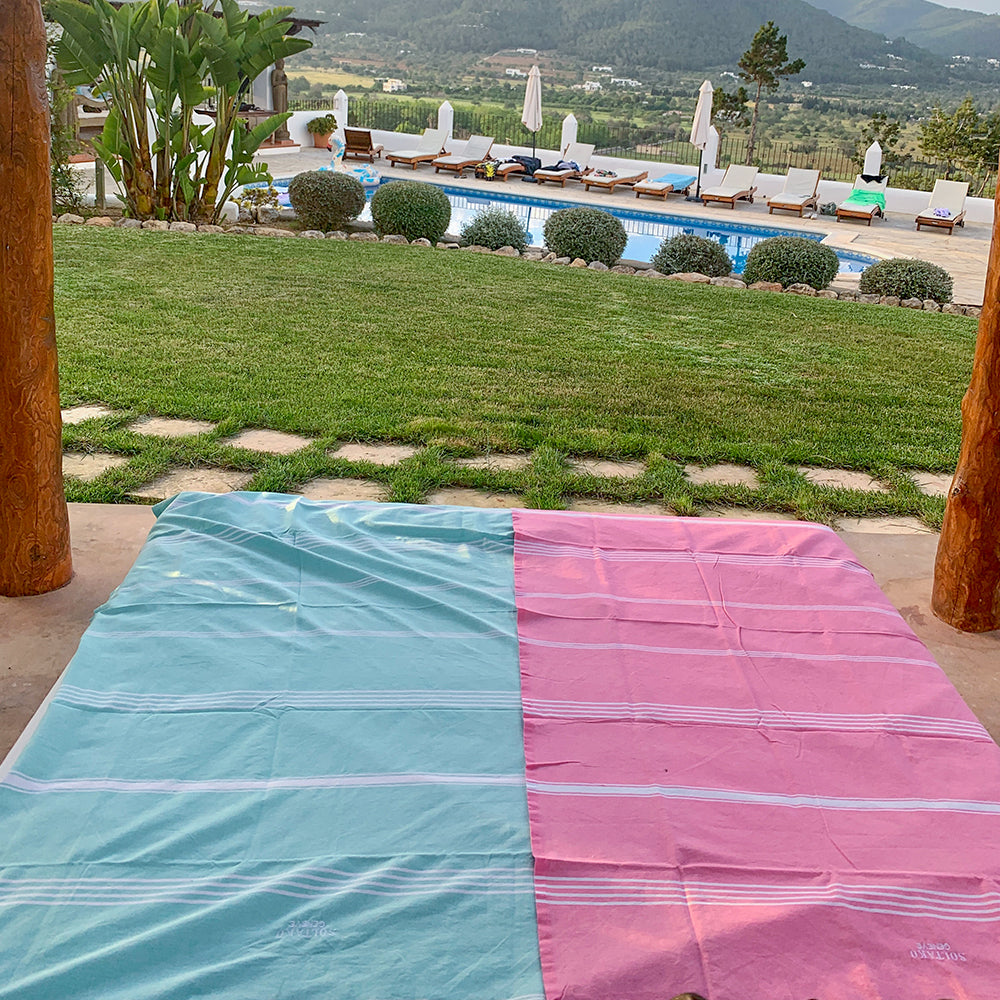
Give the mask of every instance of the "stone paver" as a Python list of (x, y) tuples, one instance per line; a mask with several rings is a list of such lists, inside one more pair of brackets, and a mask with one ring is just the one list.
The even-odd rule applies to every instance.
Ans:
[(521, 471), (531, 466), (531, 455), (517, 454), (491, 453), (485, 455), (456, 459), (454, 464), (462, 467), (488, 470), (511, 471)]
[(645, 464), (641, 462), (594, 459), (578, 459), (570, 461), (570, 469), (579, 474), (605, 478), (635, 478), (645, 473)]
[(788, 513), (735, 507), (711, 507), (703, 510), (701, 516), (708, 518), (715, 518), (744, 521), (794, 521), (798, 520), (797, 516)]
[(949, 492), (953, 476), (952, 474), (944, 474), (921, 472), (911, 473), (913, 480), (918, 489), (928, 495), (946, 497)]
[(494, 493), (459, 487), (439, 489), (428, 496), (426, 502), (433, 505), (464, 506), (482, 508), (497, 508), (510, 509), (521, 508), (525, 506), (523, 498), (515, 494), (505, 493)]
[(252, 479), (253, 474), (218, 468), (193, 468), (175, 469), (144, 486), (132, 491), (133, 496), (149, 499), (165, 499), (183, 491), (197, 491), (221, 494), (243, 489)]
[(866, 473), (850, 470), (805, 467), (801, 466), (797, 469), (808, 481), (816, 485), (830, 487), (883, 493), (890, 492), (889, 488)]
[(311, 439), (284, 432), (262, 429), (246, 429), (235, 436), (222, 442), (227, 445), (255, 451), (282, 455), (291, 454), (304, 448), (312, 443)]
[(170, 438), (177, 438), (201, 434), (213, 430), (215, 425), (205, 421), (156, 417), (147, 417), (130, 424), (128, 429), (139, 434)]
[(852, 532), (868, 534), (936, 534), (933, 530), (917, 518), (905, 516), (898, 517), (862, 518), (850, 518), (838, 520), (834, 529), (839, 532)]
[(80, 405), (62, 410), (62, 423), (66, 425), (73, 425), (78, 424), (88, 419), (107, 417), (114, 412), (100, 405)]
[(663, 506), (652, 503), (634, 504), (616, 503), (607, 501), (578, 498), (570, 501), (568, 509), (574, 511), (596, 514), (606, 514), (624, 516), (651, 517), (661, 517), (674, 516), (672, 512)]
[(320, 478), (308, 482), (300, 488), (299, 493), (306, 499), (322, 501), (383, 501), (386, 494), (386, 486), (382, 483), (356, 478)]
[(347, 443), (328, 453), (331, 457), (351, 461), (364, 461), (379, 465), (393, 465), (403, 461), (415, 455), (419, 449), (409, 445)]
[(690, 482), (697, 485), (724, 485), (739, 486), (744, 485), (754, 489), (760, 485), (756, 471), (748, 467), (727, 463), (719, 463), (714, 465), (703, 467), (695, 465), (686, 465), (684, 469), (685, 475)]
[(64, 453), (62, 461), (63, 474), (87, 482), (91, 481), (108, 469), (125, 465), (130, 460), (126, 457), (107, 453), (96, 452), (87, 454), (71, 453)]

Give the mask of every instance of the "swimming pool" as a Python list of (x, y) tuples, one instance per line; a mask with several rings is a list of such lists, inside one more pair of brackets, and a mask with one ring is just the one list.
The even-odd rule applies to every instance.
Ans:
[[(501, 206), (512, 211), (529, 232), (529, 244), (544, 246), (544, 224), (554, 211), (569, 207), (600, 207), (620, 220), (626, 229), (628, 240), (623, 259), (649, 262), (664, 239), (683, 233), (705, 237), (720, 242), (734, 262), (733, 272), (742, 273), (750, 249), (761, 240), (776, 236), (799, 236), (820, 242), (822, 235), (781, 228), (711, 220), (624, 209), (616, 205), (603, 206), (592, 201), (563, 201), (520, 195), (508, 190), (475, 191), (452, 185), (441, 185), (453, 208), (449, 232), (459, 233), (464, 225), (485, 208)], [(836, 253), (840, 262), (839, 273), (858, 273), (876, 260), (872, 256), (837, 249)], [(279, 190), (289, 182), (290, 178), (280, 178), (273, 182)], [(366, 207), (359, 219), (370, 220), (370, 205)], [(383, 184), (391, 179), (383, 178)]]

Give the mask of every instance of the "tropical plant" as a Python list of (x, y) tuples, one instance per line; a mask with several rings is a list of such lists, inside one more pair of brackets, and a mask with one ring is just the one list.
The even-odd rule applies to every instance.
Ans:
[(439, 242), (447, 229), (451, 216), (451, 206), (447, 196), (440, 188), (428, 183), (413, 181), (393, 181), (378, 188), (371, 198), (371, 211), (375, 232), (380, 236), (388, 234), (404, 235), (408, 240), (423, 238), (433, 243)]
[(797, 74), (806, 66), (803, 60), (788, 61), (787, 48), (787, 36), (778, 34), (779, 29), (771, 20), (757, 30), (749, 48), (739, 60), (740, 78), (756, 86), (747, 149), (746, 164), (752, 164), (760, 105), (760, 99), (763, 92), (773, 92), (778, 89), (781, 78)]
[(467, 245), (478, 245), (494, 250), (509, 246), (519, 251), (523, 251), (527, 245), (528, 234), (524, 226), (512, 211), (498, 207), (483, 209), (461, 229), (461, 241)]
[[(224, 204), (238, 186), (271, 180), (265, 166), (251, 162), (261, 143), (291, 116), (287, 113), (276, 115), (250, 129), (240, 116), (240, 105), (252, 82), (274, 62), (310, 47), (310, 41), (285, 36), (290, 7), (280, 7), (251, 16), (233, 0), (141, 0), (116, 8), (107, 0), (53, 0), (48, 10), (63, 29), (56, 57), (69, 85), (100, 83), (112, 109), (102, 133), (92, 144), (117, 183), (129, 213), (139, 218), (217, 221)], [(194, 111), (212, 99), (215, 104), (215, 122), (205, 125), (194, 122)]]
[(817, 289), (823, 289), (833, 280), (840, 266), (835, 250), (816, 241), (801, 237), (773, 237), (761, 241), (750, 249), (742, 275), (748, 285), (759, 281), (778, 282), (784, 287), (794, 284), (806, 284)]
[(349, 220), (356, 219), (365, 207), (366, 201), (364, 187), (354, 175), (327, 170), (301, 172), (292, 178), (288, 191), (291, 204), (299, 220), (309, 229), (328, 231), (342, 229)]
[(876, 262), (865, 269), (860, 276), (859, 289), (860, 293), (895, 296), (901, 299), (916, 298), (923, 300), (932, 299), (941, 303), (950, 301), (953, 290), (953, 279), (943, 268), (925, 261), (902, 258), (894, 258)]
[(544, 235), (546, 246), (558, 256), (584, 260), (588, 263), (599, 261), (609, 266), (615, 265), (627, 245), (627, 234), (621, 222), (609, 213), (595, 208), (579, 207), (558, 210), (551, 215), (544, 225)]
[(662, 274), (670, 274), (684, 272), (695, 272), (714, 277), (728, 276), (732, 271), (733, 262), (720, 243), (714, 240), (692, 234), (681, 233), (663, 241), (652, 259), (653, 267)]

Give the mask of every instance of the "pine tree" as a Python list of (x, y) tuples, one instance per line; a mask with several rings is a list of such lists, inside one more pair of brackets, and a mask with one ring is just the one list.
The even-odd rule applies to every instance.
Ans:
[(740, 78), (756, 86), (746, 160), (747, 164), (752, 163), (755, 144), (761, 94), (765, 91), (769, 93), (777, 91), (781, 78), (800, 73), (805, 66), (804, 60), (799, 59), (789, 62), (787, 52), (787, 36), (778, 34), (779, 29), (772, 20), (758, 29), (749, 48), (739, 60)]

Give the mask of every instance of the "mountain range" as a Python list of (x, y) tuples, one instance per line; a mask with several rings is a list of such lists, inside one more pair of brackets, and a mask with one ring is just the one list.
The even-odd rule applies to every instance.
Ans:
[(298, 12), (319, 16), (338, 32), (358, 32), (393, 40), (423, 54), (467, 52), (480, 53), (523, 47), (548, 50), (586, 62), (611, 63), (621, 70), (707, 71), (734, 67), (759, 26), (772, 19), (788, 37), (789, 58), (804, 58), (807, 68), (800, 78), (817, 82), (931, 85), (946, 82), (953, 73), (947, 64), (954, 54), (990, 55), (1000, 52), (1000, 17), (946, 8), (921, 0), (725, 0), (492, 0), (487, 9), (480, 0), (300, 0)]
[(812, 4), (855, 26), (885, 35), (891, 38), (904, 37), (910, 42), (942, 56), (966, 55), (993, 58), (1000, 58), (1000, 15), (950, 8), (923, 0), (809, 0)]

